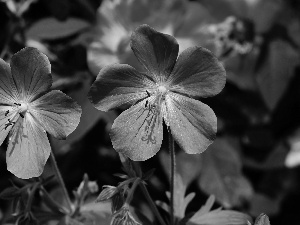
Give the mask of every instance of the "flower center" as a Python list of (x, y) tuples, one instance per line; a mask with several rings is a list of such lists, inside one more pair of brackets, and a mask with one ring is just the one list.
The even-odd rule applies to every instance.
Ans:
[(164, 95), (168, 90), (165, 86), (161, 85), (160, 86), (159, 85), (157, 89), (158, 91), (161, 95)]
[(21, 103), (18, 105), (19, 113), (25, 114), (26, 112), (27, 110), (28, 112), (28, 104), (24, 103)]

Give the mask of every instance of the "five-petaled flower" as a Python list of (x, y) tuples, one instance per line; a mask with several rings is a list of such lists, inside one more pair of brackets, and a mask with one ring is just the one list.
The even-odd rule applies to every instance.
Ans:
[(223, 89), (226, 80), (225, 69), (213, 54), (208, 50), (201, 47), (191, 47), (182, 52), (177, 59), (179, 47), (174, 37), (158, 32), (147, 25), (141, 25), (132, 33), (130, 45), (135, 55), (147, 72), (141, 73), (130, 66), (123, 64), (116, 64), (105, 67), (101, 70), (89, 93), (89, 98), (97, 109), (107, 111), (129, 103), (134, 105), (125, 111), (115, 120), (111, 130), (111, 136), (113, 147), (133, 160), (140, 161), (145, 160), (153, 156), (159, 151), (163, 138), (163, 119), (170, 130), (175, 140), (184, 151), (190, 154), (201, 153), (212, 143), (216, 136), (217, 120), (212, 108), (191, 97), (207, 97), (216, 95)]
[(32, 48), (24, 48), (13, 56), (9, 65), (0, 58), (0, 146), (9, 133), (9, 141), (6, 156), (7, 166), (8, 170), (18, 177), (25, 179), (39, 176), (42, 172), (51, 151), (50, 143), (49, 143), (46, 132), (59, 139), (65, 139), (77, 126), (79, 122), (81, 114), (81, 108), (75, 101), (60, 91), (56, 90), (49, 91), (52, 84), (51, 68), (50, 63), (47, 57), (36, 49)]

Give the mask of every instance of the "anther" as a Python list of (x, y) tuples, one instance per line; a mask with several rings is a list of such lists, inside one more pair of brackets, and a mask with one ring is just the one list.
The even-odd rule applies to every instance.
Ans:
[(147, 89), (146, 92), (149, 98), (151, 96), (149, 92), (148, 91)]
[(8, 109), (5, 113), (5, 117), (6, 116), (9, 114), (9, 110)]
[(8, 118), (8, 122), (9, 123), (5, 124), (5, 129), (4, 127), (5, 131), (10, 125), (14, 125), (16, 123), (14, 122), (13, 122), (9, 119)]

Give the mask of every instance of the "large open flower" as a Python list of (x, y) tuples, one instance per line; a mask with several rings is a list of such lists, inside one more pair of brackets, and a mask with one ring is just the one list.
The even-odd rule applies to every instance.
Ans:
[(81, 110), (80, 106), (69, 97), (60, 91), (56, 90), (48, 92), (52, 84), (51, 69), (50, 63), (47, 57), (36, 49), (32, 48), (24, 48), (12, 57), (10, 65), (0, 58), (0, 146), (9, 133), (9, 142), (6, 156), (7, 166), (8, 170), (18, 177), (25, 179), (39, 176), (42, 172), (45, 164), (49, 156), (51, 149), (46, 132), (59, 139), (65, 139), (77, 126), (80, 120)]
[(211, 108), (190, 97), (207, 97), (217, 95), (223, 88), (226, 80), (224, 68), (211, 52), (201, 47), (191, 47), (182, 52), (177, 59), (179, 47), (174, 37), (156, 31), (147, 25), (142, 25), (135, 30), (131, 37), (131, 47), (134, 53), (147, 72), (142, 74), (129, 65), (121, 64), (116, 64), (105, 67), (101, 70), (90, 90), (89, 97), (97, 109), (105, 111), (130, 103), (135, 105), (123, 112), (114, 122), (111, 132), (112, 143), (115, 149), (134, 160), (145, 160), (153, 156), (159, 151), (163, 137), (163, 120), (170, 127), (172, 134), (177, 142), (184, 151), (191, 154), (203, 152), (212, 142), (215, 138), (217, 126), (217, 119)]
[(134, 66), (138, 64), (130, 50), (129, 42), (131, 34), (138, 25), (143, 24), (147, 24), (159, 31), (170, 35), (175, 36), (180, 46), (180, 51), (189, 47), (197, 45), (206, 46), (210, 45), (207, 40), (210, 36), (200, 30), (201, 25), (213, 21), (205, 7), (197, 2), (182, 0), (118, 0), (103, 0), (97, 12), (97, 23), (95, 29), (96, 30), (94, 39), (88, 48), (87, 55), (87, 63), (92, 73), (96, 75), (99, 73), (100, 69), (112, 63), (125, 63)]

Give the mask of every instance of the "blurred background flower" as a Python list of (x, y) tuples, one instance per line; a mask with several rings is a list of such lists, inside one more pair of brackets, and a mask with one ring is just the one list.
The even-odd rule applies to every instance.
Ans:
[[(196, 211), (206, 200), (209, 194), (214, 194), (216, 198), (216, 205), (235, 209), (257, 216), (263, 212), (270, 216), (272, 225), (287, 224), (299, 224), (300, 219), (298, 211), (300, 180), (300, 149), (299, 145), (300, 131), (300, 62), (299, 58), (300, 32), (300, 2), (295, 0), (128, 0), (0, 0), (0, 57), (9, 62), (12, 55), (25, 46), (35, 47), (47, 55), (51, 63), (52, 75), (54, 79), (52, 89), (59, 89), (71, 96), (81, 105), (83, 112), (79, 126), (65, 141), (50, 140), (69, 191), (77, 187), (86, 172), (92, 180), (97, 180), (99, 187), (105, 184), (116, 186), (118, 180), (112, 174), (121, 172), (118, 156), (112, 148), (108, 132), (114, 120), (122, 111), (117, 110), (102, 114), (92, 106), (86, 97), (92, 83), (103, 66), (112, 63), (127, 63), (137, 68), (138, 64), (129, 47), (129, 38), (132, 32), (137, 26), (145, 23), (162, 32), (172, 34), (178, 40), (181, 51), (190, 46), (199, 45), (210, 49), (222, 61), (227, 73), (227, 83), (222, 92), (213, 99), (200, 99), (214, 110), (218, 118), (218, 130), (217, 139), (204, 154), (191, 157), (178, 151), (177, 168), (189, 190), (196, 192), (196, 196), (187, 209), (188, 212)], [(165, 167), (166, 140), (157, 156), (142, 164), (142, 170), (157, 169), (149, 180), (149, 188), (155, 199), (164, 199), (167, 186), (166, 174), (159, 172)], [(4, 147), (0, 146), (0, 191), (9, 186), (8, 178), (12, 178), (6, 170)], [(133, 203), (153, 221), (153, 216), (144, 200), (139, 195)], [(9, 201), (0, 200), (0, 206), (4, 221), (9, 214)], [(90, 214), (96, 207), (92, 201), (85, 210)], [(52, 175), (48, 162), (43, 176)]]
[[(97, 75), (102, 67), (114, 63), (125, 63), (134, 66), (139, 66), (130, 49), (129, 40), (132, 32), (138, 25), (145, 24), (149, 25), (158, 31), (175, 36), (179, 44), (180, 52), (189, 47), (197, 45), (205, 46), (208, 36), (200, 30), (195, 29), (195, 20), (197, 20), (197, 25), (199, 29), (202, 25), (211, 20), (206, 9), (201, 5), (195, 2), (191, 2), (183, 0), (168, 0), (164, 1), (156, 0), (152, 1), (140, 0), (127, 0), (123, 1), (117, 0), (104, 0), (99, 8), (97, 12), (97, 22), (94, 40), (89, 46), (87, 55), (88, 65), (93, 74)], [(201, 15), (201, 18), (193, 18), (197, 15)]]

